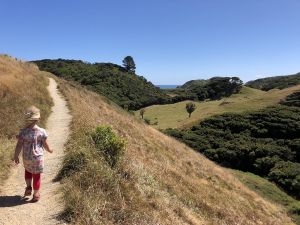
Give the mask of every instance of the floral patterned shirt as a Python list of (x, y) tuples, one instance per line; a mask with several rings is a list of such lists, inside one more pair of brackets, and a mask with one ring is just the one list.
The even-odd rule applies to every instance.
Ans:
[(44, 151), (43, 142), (48, 136), (45, 129), (41, 128), (36, 125), (32, 128), (27, 128), (21, 129), (19, 135), (17, 136), (20, 142), (21, 141), (23, 145), (23, 163), (25, 168), (28, 172), (36, 174), (38, 173), (42, 173), (43, 172), (44, 162), (44, 156), (43, 158)]

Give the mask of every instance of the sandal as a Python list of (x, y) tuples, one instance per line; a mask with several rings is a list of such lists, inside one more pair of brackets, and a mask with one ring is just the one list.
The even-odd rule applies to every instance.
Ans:
[(40, 194), (38, 193), (37, 193), (33, 195), (32, 202), (38, 202), (40, 198)]
[(24, 196), (30, 196), (32, 193), (32, 187), (31, 186), (27, 186), (25, 190)]

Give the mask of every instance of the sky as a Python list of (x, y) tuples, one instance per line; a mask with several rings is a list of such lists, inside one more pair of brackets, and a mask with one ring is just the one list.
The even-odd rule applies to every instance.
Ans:
[(52, 59), (60, 58), (71, 59), (78, 59), (91, 62), (111, 62), (121, 65), (124, 57), (128, 55), (132, 56), (136, 64), (136, 72), (156, 84), (180, 84), (193, 79), (205, 79), (215, 76), (239, 76), (244, 82), (262, 77), (300, 73), (300, 0), (125, 0), (53, 0), (49, 1), (33, 0), (0, 0), (0, 54), (8, 54), (23, 60)]

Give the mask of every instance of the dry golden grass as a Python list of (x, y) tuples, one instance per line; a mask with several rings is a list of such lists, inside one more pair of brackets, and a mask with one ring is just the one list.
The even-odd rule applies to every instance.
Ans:
[(23, 116), (24, 110), (29, 106), (33, 104), (40, 108), (42, 117), (41, 122), (43, 126), (50, 112), (52, 101), (47, 91), (48, 79), (38, 69), (34, 64), (19, 61), (9, 56), (0, 55), (0, 131), (0, 178), (4, 178), (4, 177), (9, 169), (10, 160), (15, 144), (15, 136), (24, 123)]
[[(71, 85), (65, 81), (58, 79), (60, 89), (66, 97), (73, 116), (71, 137), (68, 143), (66, 159), (79, 152), (86, 158), (87, 164), (85, 168), (64, 179), (63, 191), (67, 210), (73, 224), (179, 224), (253, 224), (272, 225), (293, 224), (290, 219), (282, 208), (265, 200), (239, 182), (230, 172), (220, 167), (181, 143), (161, 133), (155, 129), (139, 121), (131, 115), (108, 103), (103, 97), (75, 85)], [(93, 153), (94, 148), (87, 134), (99, 125), (110, 125), (118, 135), (127, 139), (127, 146), (125, 154), (123, 167), (116, 170), (111, 169)]]

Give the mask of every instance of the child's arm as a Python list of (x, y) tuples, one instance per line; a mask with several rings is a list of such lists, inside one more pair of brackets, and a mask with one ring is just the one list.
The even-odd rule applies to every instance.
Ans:
[(22, 149), (23, 144), (22, 141), (18, 140), (15, 150), (15, 152), (13, 160), (16, 164), (19, 164), (19, 155)]
[(47, 141), (47, 139), (44, 139), (43, 141), (43, 145), (47, 152), (48, 151), (49, 153), (53, 153), (53, 150), (51, 150)]

